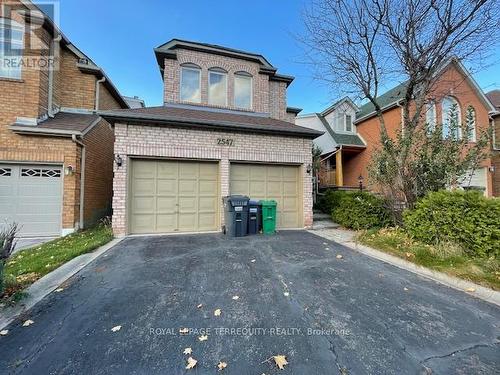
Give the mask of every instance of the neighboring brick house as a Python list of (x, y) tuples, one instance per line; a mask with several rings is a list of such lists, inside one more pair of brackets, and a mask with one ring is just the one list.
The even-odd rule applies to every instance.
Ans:
[(164, 106), (100, 112), (101, 116), (113, 124), (115, 131), (115, 167), (113, 209), (113, 227), (115, 234), (220, 231), (223, 224), (222, 197), (232, 194), (244, 194), (257, 199), (275, 199), (278, 203), (278, 228), (301, 228), (312, 226), (311, 143), (321, 132), (297, 126), (292, 122), (300, 109), (286, 107), (286, 89), (294, 77), (281, 75), (263, 56), (219, 46), (174, 39), (155, 49), (164, 84)]
[(493, 195), (500, 198), (500, 91), (499, 89), (488, 92), (486, 95), (494, 107), (496, 112), (491, 115), (492, 121), (493, 136), (492, 149), (492, 164), (493, 168), (492, 172), (493, 176)]
[[(426, 104), (426, 121), (433, 124), (442, 123), (449, 110), (444, 110), (454, 104), (458, 105), (460, 122), (464, 123), (467, 110), (473, 110), (475, 114), (474, 137), (482, 132), (486, 131), (490, 123), (490, 115), (495, 113), (495, 109), (469, 73), (462, 64), (455, 59), (451, 59), (449, 63), (444, 66), (436, 77), (436, 82)], [(335, 185), (342, 188), (359, 188), (360, 179), (368, 188), (377, 189), (370, 181), (368, 174), (368, 167), (380, 140), (380, 129), (379, 122), (372, 104), (368, 103), (360, 107), (356, 114), (356, 118), (354, 122), (357, 135), (367, 147), (356, 152), (347, 153), (338, 146), (335, 161), (330, 157), (332, 165), (338, 170), (339, 164), (343, 172), (341, 181)], [(402, 126), (402, 109), (401, 104), (404, 100), (405, 84), (400, 84), (377, 98), (382, 110), (389, 136), (394, 137), (396, 133)], [(471, 186), (476, 186), (484, 189), (486, 195), (493, 196), (493, 158), (488, 158), (476, 170), (469, 181)]]
[[(26, 1), (16, 3), (0, 1), (1, 9), (9, 13), (0, 15), (0, 35), (4, 36), (5, 49), (1, 50), (0, 85), (0, 225), (14, 221), (21, 225), (21, 236), (54, 236), (65, 235), (85, 226), (95, 223), (99, 218), (110, 213), (112, 189), (113, 132), (108, 123), (95, 113), (99, 109), (129, 108), (118, 91), (101, 69), (71, 43), (37, 7)], [(5, 52), (16, 44), (18, 45), (20, 61), (46, 61), (54, 55), (54, 65), (9, 65), (2, 63), (13, 58)], [(43, 26), (30, 29), (35, 16), (37, 24)], [(37, 49), (32, 48), (35, 39), (39, 45)]]

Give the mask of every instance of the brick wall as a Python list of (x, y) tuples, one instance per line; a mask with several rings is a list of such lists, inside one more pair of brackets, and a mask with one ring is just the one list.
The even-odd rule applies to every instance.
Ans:
[[(489, 122), (488, 108), (487, 108), (474, 89), (462, 74), (451, 64), (440, 76), (438, 81), (429, 96), (435, 101), (436, 105), (438, 123), (442, 123), (442, 117), (441, 104), (444, 97), (449, 95), (454, 97), (459, 103), (461, 109), (462, 121), (465, 121), (466, 108), (470, 105), (474, 107), (476, 114), (476, 132), (478, 136), (488, 128)], [(361, 153), (356, 156), (346, 159), (344, 163), (344, 185), (351, 186), (358, 186), (357, 178), (361, 173), (370, 187), (374, 185), (369, 181), (367, 170), (375, 151), (379, 147), (380, 141), (380, 126), (377, 117), (373, 117), (357, 124), (357, 133), (367, 142), (367, 148)], [(402, 117), (400, 108), (396, 107), (385, 112), (384, 117), (389, 135), (393, 138), (397, 129), (401, 129)], [(492, 196), (493, 186), (493, 177), (491, 172), (487, 173), (487, 193)], [(482, 168), (491, 166), (492, 160), (488, 159), (481, 164)]]
[(95, 223), (101, 218), (111, 213), (111, 205), (113, 178), (113, 147), (109, 147), (114, 144), (114, 136), (110, 128), (108, 123), (102, 120), (88, 133), (84, 137), (83, 142), (86, 148), (86, 162), (84, 188), (84, 225), (86, 227)]
[[(312, 140), (289, 137), (271, 136), (255, 134), (248, 134), (203, 130), (184, 129), (164, 127), (115, 124), (115, 154), (120, 154), (124, 162), (120, 168), (115, 167), (115, 174), (113, 184), (113, 228), (116, 235), (123, 235), (127, 233), (126, 213), (127, 209), (127, 178), (128, 162), (127, 157), (134, 156), (150, 156), (168, 158), (183, 158), (219, 160), (221, 197), (229, 194), (229, 171), (230, 161), (250, 161), (301, 165), (304, 226), (308, 227), (312, 225), (312, 191), (311, 177), (306, 171), (306, 166), (311, 163)], [(216, 139), (221, 138), (233, 138), (236, 146), (232, 147), (217, 146)]]
[(251, 74), (253, 78), (253, 98), (251, 111), (259, 112), (270, 113), (272, 117), (284, 120), (290, 117), (286, 115), (286, 84), (282, 82), (277, 82), (269, 81), (269, 76), (264, 74), (259, 74), (260, 64), (249, 61), (202, 52), (181, 49), (177, 49), (177, 60), (165, 59), (164, 80), (164, 101), (167, 103), (182, 103), (180, 99), (180, 86), (181, 64), (192, 63), (201, 67), (201, 103), (193, 103), (199, 105), (217, 107), (208, 104), (208, 69), (213, 68), (221, 68), (228, 72), (227, 81), (228, 105), (220, 108), (241, 109), (234, 106), (234, 73), (241, 71)]

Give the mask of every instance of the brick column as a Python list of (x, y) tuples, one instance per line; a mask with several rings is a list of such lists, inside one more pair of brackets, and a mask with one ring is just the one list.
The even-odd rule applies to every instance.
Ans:
[(221, 196), (220, 205), (221, 221), (221, 225), (224, 225), (224, 216), (222, 202), (222, 197), (229, 195), (229, 183), (230, 175), (229, 177), (230, 169), (230, 164), (228, 158), (228, 152), (224, 152), (221, 160), (220, 161), (220, 190)]

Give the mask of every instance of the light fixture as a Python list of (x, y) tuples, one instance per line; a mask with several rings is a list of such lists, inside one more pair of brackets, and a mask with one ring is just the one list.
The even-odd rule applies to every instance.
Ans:
[(360, 192), (361, 191), (362, 193), (363, 189), (363, 185), (364, 177), (360, 174), (358, 178)]
[(311, 174), (312, 167), (311, 164), (308, 164), (306, 168), (306, 172), (309, 174)]
[(71, 165), (67, 165), (64, 170), (65, 175), (70, 176), (68, 175), (73, 175), (75, 172), (75, 170), (73, 166)]
[(488, 168), (491, 173), (494, 173), (496, 169), (494, 165), (493, 165)]
[(123, 161), (120, 155), (118, 154), (116, 154), (114, 159), (117, 167), (121, 167), (123, 163)]

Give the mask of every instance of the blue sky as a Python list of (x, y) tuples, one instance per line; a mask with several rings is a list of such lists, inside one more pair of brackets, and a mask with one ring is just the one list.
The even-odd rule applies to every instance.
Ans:
[[(232, 0), (203, 1), (197, 0), (180, 1), (162, 0), (144, 0), (140, 1), (122, 0), (60, 0), (60, 26), (67, 37), (79, 48), (103, 68), (123, 95), (139, 95), (150, 106), (162, 104), (162, 81), (154, 55), (153, 48), (173, 38), (178, 38), (217, 44), (263, 54), (281, 73), (296, 76), (295, 80), (288, 89), (288, 105), (303, 108), (303, 113), (321, 111), (340, 95), (321, 82), (313, 79), (310, 67), (304, 64), (303, 50), (294, 35), (303, 31), (301, 13), (308, 0), (254, 0), (250, 1)], [(474, 75), (480, 86), (486, 91), (500, 87), (500, 51), (492, 57), (491, 66)]]

